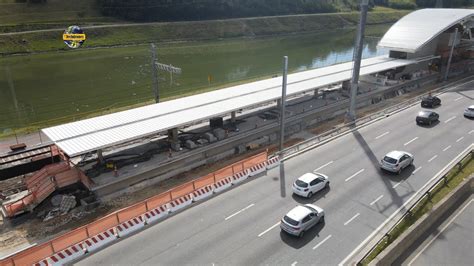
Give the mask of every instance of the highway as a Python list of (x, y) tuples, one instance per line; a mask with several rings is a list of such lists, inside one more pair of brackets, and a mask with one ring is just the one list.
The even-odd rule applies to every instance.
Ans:
[[(192, 264), (201, 265), (224, 264), (251, 265), (262, 264), (277, 265), (340, 264), (363, 241), (419, 189), (468, 146), (474, 142), (474, 121), (463, 117), (463, 110), (469, 105), (474, 103), (474, 81), (462, 86), (459, 90), (441, 95), (442, 105), (434, 110), (440, 114), (440, 122), (430, 127), (420, 127), (415, 124), (415, 117), (421, 107), (417, 105), (318, 147), (284, 162), (284, 176), (280, 177), (280, 168), (271, 169), (267, 174), (184, 211), (85, 258), (77, 265), (177, 265)], [(301, 240), (281, 232), (278, 226), (281, 217), (299, 203), (313, 203), (323, 208), (326, 213), (325, 224), (318, 225), (306, 233)], [(316, 170), (329, 176), (331, 183), (330, 189), (324, 190), (307, 200), (291, 195), (291, 184), (299, 175)], [(402, 150), (415, 154), (414, 166), (404, 170), (400, 176), (381, 172), (378, 163), (383, 156), (391, 150)]]

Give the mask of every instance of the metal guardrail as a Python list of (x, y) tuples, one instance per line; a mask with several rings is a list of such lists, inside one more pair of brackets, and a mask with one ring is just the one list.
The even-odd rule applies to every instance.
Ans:
[[(288, 158), (297, 153), (305, 151), (328, 139), (338, 135), (361, 127), (368, 123), (391, 115), (401, 111), (419, 103), (422, 98), (430, 94), (435, 95), (439, 95), (454, 89), (461, 85), (473, 81), (473, 77), (468, 77), (440, 87), (429, 92), (390, 107), (384, 109), (375, 113), (358, 119), (352, 122), (346, 123), (307, 140), (301, 142), (283, 150), (279, 154), (283, 156), (283, 160)], [(358, 97), (358, 100), (366, 100), (381, 94), (388, 93), (389, 91), (382, 92), (376, 92)], [(334, 104), (340, 105), (340, 101)], [(348, 102), (347, 99), (341, 102)], [(396, 88), (391, 91), (397, 90)]]
[(356, 260), (358, 264), (369, 256), (380, 243), (385, 240), (386, 237), (390, 237), (390, 232), (392, 232), (407, 216), (411, 215), (413, 209), (416, 208), (419, 203), (427, 197), (430, 199), (433, 191), (439, 184), (443, 182), (446, 184), (448, 181), (448, 174), (457, 166), (460, 170), (466, 165), (462, 165), (462, 161), (469, 157), (468, 163), (469, 162), (474, 159), (474, 144), (472, 144), (460, 154), (452, 161), (441, 170), (437, 176), (432, 181), (427, 183), (418, 191), (415, 194), (412, 198), (414, 201), (401, 217), (390, 227), (382, 231), (384, 232), (379, 232), (379, 235), (384, 234), (368, 251), (363, 253), (364, 254), (362, 258)]

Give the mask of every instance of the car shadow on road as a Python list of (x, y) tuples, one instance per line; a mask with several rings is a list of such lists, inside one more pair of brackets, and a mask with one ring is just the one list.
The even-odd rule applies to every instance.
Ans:
[(293, 193), (292, 196), (293, 199), (297, 202), (301, 204), (310, 204), (314, 203), (320, 199), (324, 197), (325, 199), (327, 192), (328, 194), (331, 189), (330, 185), (329, 187), (323, 189), (319, 191), (310, 198), (308, 198), (302, 197)]
[(395, 182), (399, 182), (407, 180), (412, 175), (416, 168), (416, 166), (414, 165), (409, 165), (405, 169), (404, 168), (400, 174), (383, 170), (380, 171), (382, 177), (383, 177), (390, 180)]
[(305, 246), (317, 237), (319, 237), (319, 234), (325, 226), (325, 222), (321, 222), (311, 228), (304, 233), (303, 237), (294, 236), (287, 233), (281, 230), (280, 231), (280, 237), (284, 243), (291, 247), (295, 249), (299, 249)]
[(438, 121), (433, 122), (430, 124), (417, 124), (417, 126), (424, 128), (432, 128), (438, 125), (439, 123), (440, 125), (440, 120), (436, 120)]

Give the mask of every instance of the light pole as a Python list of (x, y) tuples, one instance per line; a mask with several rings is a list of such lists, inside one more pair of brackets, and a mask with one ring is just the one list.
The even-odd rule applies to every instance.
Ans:
[(156, 63), (157, 63), (156, 52), (156, 47), (154, 43), (151, 43), (151, 48), (150, 46), (152, 58), (151, 62), (152, 70), (153, 93), (154, 91), (155, 102), (158, 103), (159, 101), (159, 96), (158, 77), (158, 69)]
[[(282, 90), (282, 94), (280, 106), (281, 106), (280, 111), (280, 140), (279, 149), (280, 153), (283, 149), (284, 143), (284, 133), (285, 125), (284, 123), (285, 119), (285, 115), (286, 95), (287, 82), (288, 62), (288, 56), (284, 56), (283, 59), (283, 69)], [(281, 152), (279, 156), (282, 156)]]
[(350, 91), (351, 89), (350, 101), (350, 105), (349, 109), (348, 118), (351, 122), (356, 120), (356, 99), (357, 95), (361, 61), (364, 36), (368, 7), (368, 0), (361, 0), (361, 9), (360, 20), (357, 35), (354, 51), (353, 58), (354, 61), (353, 66)]

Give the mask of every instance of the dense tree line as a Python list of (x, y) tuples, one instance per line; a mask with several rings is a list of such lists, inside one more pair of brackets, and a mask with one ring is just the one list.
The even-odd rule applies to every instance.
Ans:
[[(136, 21), (170, 21), (193, 20), (221, 19), (230, 18), (297, 14), (320, 13), (324, 13), (341, 11), (354, 10), (358, 8), (360, 0), (96, 0), (103, 15)], [(435, 7), (437, 0), (370, 0), (370, 6), (379, 5), (402, 9), (409, 9), (429, 7)], [(461, 6), (474, 5), (474, 0), (443, 0), (445, 7), (457, 7)]]

